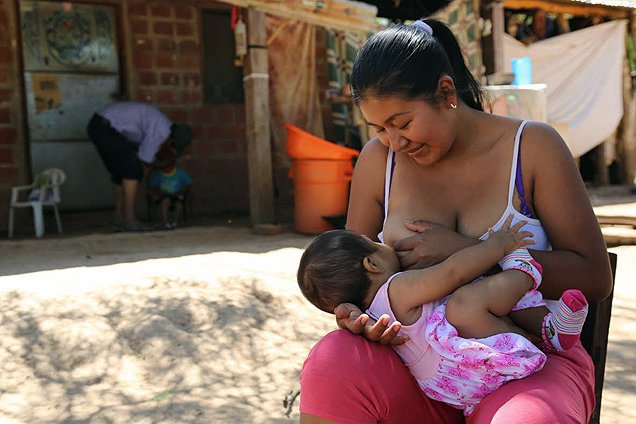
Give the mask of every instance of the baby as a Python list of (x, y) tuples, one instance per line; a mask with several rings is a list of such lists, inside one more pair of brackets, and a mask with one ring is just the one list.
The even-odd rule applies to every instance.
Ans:
[[(457, 252), (444, 261), (428, 268), (401, 272), (398, 256), (390, 247), (350, 231), (338, 230), (323, 233), (311, 242), (301, 258), (297, 278), (301, 291), (310, 302), (322, 310), (331, 313), (341, 303), (354, 303), (376, 320), (385, 313), (402, 324), (400, 334), (409, 336), (409, 341), (394, 348), (428, 396), (463, 410), (468, 416), (480, 400), (508, 381), (525, 377), (541, 369), (546, 361), (546, 355), (529, 341), (530, 334), (510, 322), (507, 316), (513, 310), (532, 308), (535, 313), (526, 315), (537, 322), (522, 323), (525, 328), (541, 328), (538, 333), (546, 347), (562, 350), (570, 349), (579, 338), (587, 313), (587, 302), (580, 290), (567, 290), (560, 299), (558, 311), (550, 313), (537, 289), (541, 281), (541, 267), (523, 247), (533, 243), (530, 232), (518, 231), (526, 222), (520, 222), (511, 227), (511, 216), (500, 231), (491, 232), (487, 240)], [(499, 261), (504, 272), (479, 278)]]

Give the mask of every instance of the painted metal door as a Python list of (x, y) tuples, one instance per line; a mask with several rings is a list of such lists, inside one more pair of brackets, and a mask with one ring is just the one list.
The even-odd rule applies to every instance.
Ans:
[(49, 1), (20, 1), (21, 29), (29, 145), (32, 171), (34, 175), (49, 167), (61, 167), (68, 176), (62, 191), (62, 206), (66, 209), (93, 209), (112, 206), (113, 200), (109, 177), (94, 147), (88, 138), (86, 127), (91, 116), (96, 110), (113, 101), (113, 96), (120, 92), (120, 81), (116, 34), (116, 15), (114, 7)]

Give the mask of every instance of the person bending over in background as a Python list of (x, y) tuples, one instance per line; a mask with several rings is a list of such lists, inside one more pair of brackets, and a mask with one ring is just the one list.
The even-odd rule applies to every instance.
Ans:
[(160, 147), (171, 140), (177, 145), (185, 145), (191, 142), (191, 130), (187, 125), (173, 123), (153, 105), (140, 102), (125, 101), (113, 103), (95, 112), (88, 124), (88, 133), (110, 175), (114, 187), (115, 207), (114, 224), (124, 231), (141, 231), (150, 229), (139, 222), (135, 212), (135, 202), (139, 182), (143, 180), (146, 168), (153, 163)]

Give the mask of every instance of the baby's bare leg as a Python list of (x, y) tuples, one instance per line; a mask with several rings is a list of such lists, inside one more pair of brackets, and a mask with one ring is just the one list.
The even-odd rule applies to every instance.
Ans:
[(478, 281), (465, 285), (454, 292), (449, 298), (446, 308), (446, 316), (448, 320), (457, 330), (460, 337), (473, 338), (482, 338), (505, 332), (512, 332), (528, 337), (528, 333), (507, 320), (502, 318), (509, 314), (512, 309), (529, 289), (533, 287), (533, 281), (526, 273), (515, 270), (510, 270), (486, 277)]
[(542, 333), (542, 325), (544, 317), (551, 311), (545, 306), (536, 307), (511, 311), (508, 315), (514, 323), (537, 337), (541, 337)]
[(173, 222), (178, 225), (183, 208), (183, 204), (181, 202), (175, 201), (175, 210)]
[(170, 199), (166, 197), (161, 202), (160, 206), (162, 222), (164, 225), (168, 223), (168, 210), (169, 212)]

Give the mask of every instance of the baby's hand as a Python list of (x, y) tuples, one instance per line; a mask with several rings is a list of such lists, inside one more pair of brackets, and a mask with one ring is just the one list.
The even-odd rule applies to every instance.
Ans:
[(497, 243), (503, 248), (503, 255), (507, 254), (519, 248), (533, 244), (534, 242), (533, 238), (534, 234), (528, 231), (519, 231), (523, 226), (527, 224), (527, 221), (520, 221), (511, 227), (512, 215), (509, 215), (505, 221), (501, 229), (498, 231), (489, 230), (489, 236), (488, 240), (492, 240), (493, 243)]

